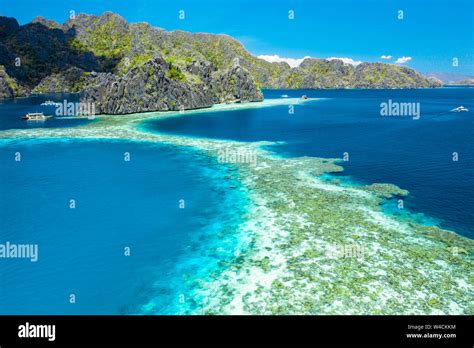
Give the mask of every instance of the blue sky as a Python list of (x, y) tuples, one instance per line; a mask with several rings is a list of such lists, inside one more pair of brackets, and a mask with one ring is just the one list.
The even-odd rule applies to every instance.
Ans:
[[(411, 57), (404, 64), (423, 72), (436, 71), (470, 74), (474, 75), (473, 0), (272, 0), (119, 0), (0, 0), (0, 15), (15, 17), (23, 25), (39, 15), (62, 23), (68, 18), (70, 11), (98, 14), (108, 10), (118, 13), (131, 22), (145, 21), (168, 30), (179, 29), (195, 32), (224, 33), (239, 39), (251, 53), (258, 55), (277, 55), (281, 57), (301, 58), (307, 56), (320, 58), (345, 57), (358, 61), (379, 61), (394, 63), (399, 57)], [(178, 16), (180, 10), (185, 10), (185, 20), (180, 20)], [(292, 9), (296, 17), (292, 20), (288, 20), (288, 13)], [(405, 17), (401, 21), (397, 17), (400, 9)], [(453, 58), (457, 58), (459, 63), (457, 67), (452, 66)], [(381, 59), (381, 55), (392, 56), (392, 59)]]

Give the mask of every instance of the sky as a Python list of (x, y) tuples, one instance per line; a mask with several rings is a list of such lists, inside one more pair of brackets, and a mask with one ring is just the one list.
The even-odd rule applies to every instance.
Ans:
[[(16, 18), (20, 24), (26, 24), (38, 15), (63, 23), (69, 18), (71, 11), (78, 13), (100, 14), (106, 11), (116, 12), (130, 22), (145, 22), (169, 30), (179, 29), (188, 31), (227, 34), (241, 41), (251, 53), (272, 60), (284, 59), (295, 66), (303, 57), (326, 58), (347, 58), (346, 62), (356, 64), (361, 61), (382, 62), (407, 65), (422, 72), (444, 72), (474, 75), (474, 45), (473, 38), (474, 24), (474, 0), (232, 0), (22, 0), (0, 0), (0, 15)], [(289, 19), (291, 10), (295, 18)]]

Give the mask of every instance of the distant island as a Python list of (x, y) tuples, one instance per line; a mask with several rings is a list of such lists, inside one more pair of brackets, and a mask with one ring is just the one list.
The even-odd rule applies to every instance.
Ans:
[(459, 73), (437, 72), (430, 72), (425, 74), (425, 78), (426, 77), (431, 80), (437, 80), (444, 85), (449, 86), (469, 86), (474, 85), (474, 76)]
[(298, 67), (292, 68), (286, 63), (271, 63), (256, 57), (249, 53), (240, 42), (226, 35), (221, 35), (162, 30), (145, 23), (129, 23), (119, 15), (109, 12), (97, 16), (81, 14), (62, 25), (39, 16), (30, 23), (22, 26), (13, 18), (0, 17), (0, 98), (9, 98), (38, 93), (49, 93), (58, 92), (81, 93), (82, 99), (95, 102), (97, 113), (120, 114), (154, 111), (182, 110), (209, 107), (218, 103), (251, 102), (264, 100), (260, 88), (310, 89), (333, 88), (425, 88), (442, 86), (438, 80), (425, 77), (409, 67), (379, 63), (364, 63), (354, 66), (345, 63), (341, 60), (332, 60), (307, 58)]
[(466, 80), (457, 81), (448, 83), (447, 85), (460, 86), (474, 86), (474, 79), (464, 79)]

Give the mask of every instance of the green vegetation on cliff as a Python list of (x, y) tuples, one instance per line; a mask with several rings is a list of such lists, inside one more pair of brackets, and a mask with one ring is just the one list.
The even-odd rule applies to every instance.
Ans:
[(186, 81), (186, 76), (180, 71), (179, 71), (177, 67), (173, 65), (172, 64), (169, 70), (168, 69), (167, 75), (170, 79), (182, 81), (182, 82)]
[[(99, 17), (80, 16), (73, 22), (68, 23), (85, 43), (92, 43), (92, 51), (97, 54), (102, 54), (110, 58), (122, 58), (118, 65), (118, 72), (123, 74), (126, 70), (143, 64), (143, 56), (150, 57), (160, 54), (183, 72), (195, 61), (209, 61), (216, 70), (228, 69), (237, 63), (248, 71), (261, 88), (403, 88), (432, 87), (433, 83), (410, 68), (380, 63), (364, 63), (356, 67), (346, 64), (339, 60), (307, 59), (297, 68), (291, 68), (287, 63), (271, 63), (258, 58), (249, 53), (240, 42), (226, 35), (219, 35), (178, 31), (168, 32), (162, 29), (152, 27), (145, 23), (128, 24), (118, 15), (107, 13)], [(102, 42), (105, 33), (112, 33), (111, 38), (104, 47), (97, 48), (97, 42)], [(180, 78), (177, 73), (173, 72), (173, 77)]]
[[(99, 16), (80, 14), (75, 19), (70, 19), (63, 25), (38, 17), (31, 23), (20, 27), (14, 18), (0, 17), (0, 27), (5, 29), (1, 32), (2, 41), (0, 48), (0, 64), (4, 64), (6, 72), (27, 90), (32, 90), (41, 83), (42, 87), (35, 90), (48, 90), (47, 82), (51, 80), (57, 81), (63, 80), (62, 75), (72, 68), (78, 68), (85, 72), (105, 72), (122, 76), (136, 67), (140, 67), (156, 57), (162, 57), (172, 65), (166, 75), (172, 79), (195, 84), (207, 83), (194, 68), (196, 62), (206, 62), (210, 64), (210, 74), (231, 69), (237, 65), (248, 71), (258, 88), (404, 88), (434, 87), (440, 85), (407, 67), (378, 63), (363, 63), (357, 66), (348, 65), (339, 60), (307, 59), (297, 68), (291, 68), (287, 63), (271, 63), (256, 57), (249, 53), (240, 42), (226, 35), (219, 35), (178, 31), (168, 31), (153, 27), (146, 23), (128, 23), (119, 15), (110, 12), (106, 12)], [(20, 56), (22, 61), (21, 67), (14, 66), (14, 58)], [(88, 83), (77, 83), (73, 90), (79, 89)]]
[(0, 65), (0, 98), (9, 98), (17, 96), (21, 94), (21, 88), (20, 88), (15, 80), (9, 76), (2, 65)]
[(75, 21), (83, 21), (81, 30), (74, 30), (77, 36), (71, 40), (71, 44), (76, 50), (89, 51), (97, 56), (101, 56), (112, 59), (122, 59), (130, 50), (132, 38), (127, 27), (128, 25), (122, 17), (110, 13), (106, 13), (102, 16), (96, 17), (97, 16), (79, 15), (77, 19), (70, 19), (66, 24), (67, 28), (75, 29)]

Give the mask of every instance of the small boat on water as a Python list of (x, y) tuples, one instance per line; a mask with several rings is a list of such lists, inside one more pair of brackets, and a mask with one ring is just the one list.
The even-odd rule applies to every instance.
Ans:
[(286, 94), (281, 95), (282, 98), (286, 98), (290, 97)]
[(30, 120), (38, 121), (42, 121), (50, 118), (53, 116), (46, 116), (42, 113), (29, 113), (22, 117), (23, 120), (31, 121)]
[(456, 108), (451, 110), (451, 112), (467, 112), (470, 110), (468, 109), (463, 106), (460, 106)]
[(305, 95), (302, 95), (301, 100), (306, 100), (309, 98)]
[(55, 106), (59, 104), (61, 104), (50, 100), (48, 100), (40, 104), (43, 106)]

